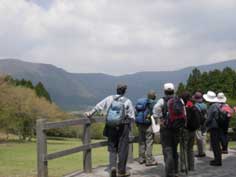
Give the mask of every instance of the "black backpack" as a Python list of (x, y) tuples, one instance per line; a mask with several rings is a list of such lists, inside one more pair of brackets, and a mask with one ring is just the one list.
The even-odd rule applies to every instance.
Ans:
[(207, 106), (203, 103), (196, 103), (195, 106), (197, 108), (200, 115), (200, 124), (201, 126), (205, 125), (205, 121), (207, 120)]
[(233, 111), (231, 107), (227, 104), (219, 104), (218, 107), (218, 118), (216, 120), (219, 127), (220, 128), (224, 130), (227, 130), (228, 128), (229, 121), (232, 116)]
[(187, 120), (187, 126), (186, 128), (190, 131), (195, 131), (200, 128), (200, 122), (201, 116), (200, 112), (197, 108), (197, 107), (192, 104), (192, 102), (188, 102), (186, 106)]

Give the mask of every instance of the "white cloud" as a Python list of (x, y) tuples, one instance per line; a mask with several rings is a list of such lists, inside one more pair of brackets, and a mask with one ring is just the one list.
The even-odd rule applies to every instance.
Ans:
[(236, 24), (233, 19), (236, 14), (236, 2), (233, 0), (224, 1), (218, 0), (201, 0), (197, 1), (181, 0), (177, 1), (171, 0), (98, 0), (42, 0), (38, 1), (34, 0), (0, 0), (0, 57), (3, 58), (9, 57), (20, 58), (27, 61), (49, 63), (62, 67), (73, 72), (103, 72), (113, 74), (121, 74), (147, 70), (161, 70), (178, 69), (190, 65), (198, 65), (207, 63), (211, 63), (215, 61), (236, 58)]

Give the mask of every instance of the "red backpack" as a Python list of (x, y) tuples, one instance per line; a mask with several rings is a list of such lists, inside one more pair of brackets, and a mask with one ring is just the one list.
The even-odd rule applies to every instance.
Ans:
[(186, 112), (184, 103), (182, 99), (178, 97), (165, 97), (167, 98), (162, 98), (164, 99), (163, 114), (164, 119), (166, 119), (166, 125), (168, 128), (177, 129), (184, 128), (186, 125), (186, 120), (187, 120), (186, 116)]

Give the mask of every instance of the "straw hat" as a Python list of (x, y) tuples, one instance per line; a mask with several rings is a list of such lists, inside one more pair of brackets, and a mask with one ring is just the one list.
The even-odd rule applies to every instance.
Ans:
[(206, 101), (211, 103), (216, 102), (218, 102), (218, 100), (216, 96), (216, 93), (212, 91), (208, 91), (207, 94), (204, 94), (203, 97)]
[(225, 103), (227, 100), (227, 99), (223, 92), (221, 92), (217, 94), (217, 102), (221, 103)]

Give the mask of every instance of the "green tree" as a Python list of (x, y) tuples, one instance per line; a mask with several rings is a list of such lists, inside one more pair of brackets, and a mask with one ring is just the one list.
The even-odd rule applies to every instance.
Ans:
[(45, 98), (50, 102), (52, 102), (51, 98), (49, 94), (42, 83), (40, 81), (35, 87), (36, 94), (40, 97), (44, 97)]
[(176, 94), (180, 96), (186, 89), (184, 84), (181, 82), (180, 82), (178, 86), (178, 88)]
[(187, 90), (191, 93), (193, 93), (197, 90), (201, 90), (202, 89), (201, 86), (202, 88), (201, 79), (201, 73), (199, 69), (195, 68), (191, 71), (193, 72), (189, 75), (188, 81), (187, 79), (186, 90)]

